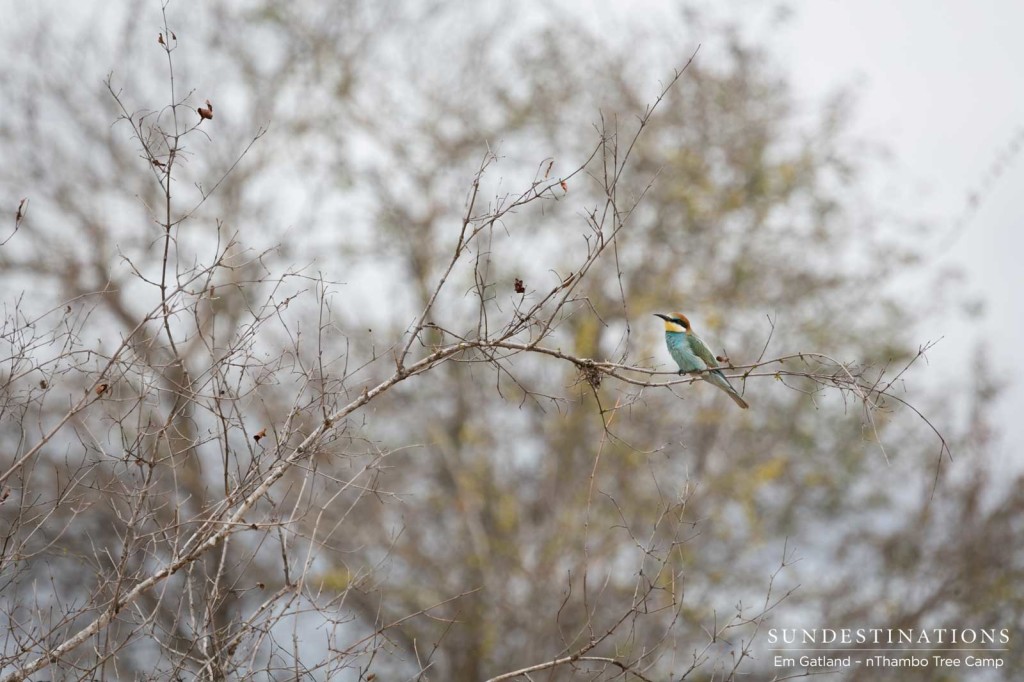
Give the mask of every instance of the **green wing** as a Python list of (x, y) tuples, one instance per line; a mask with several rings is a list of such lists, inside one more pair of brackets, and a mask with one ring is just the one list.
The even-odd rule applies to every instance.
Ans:
[(717, 368), (719, 365), (714, 355), (703, 340), (695, 334), (691, 333), (686, 336), (691, 349), (694, 354), (706, 363), (709, 368)]

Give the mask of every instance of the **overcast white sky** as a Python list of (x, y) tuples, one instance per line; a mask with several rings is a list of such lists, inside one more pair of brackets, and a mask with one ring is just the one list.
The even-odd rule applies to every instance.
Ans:
[[(930, 367), (912, 378), (916, 383), (960, 371), (969, 385), (973, 353), (985, 347), (991, 366), (1007, 383), (995, 417), (1003, 432), (1002, 444), (991, 452), (997, 461), (1024, 468), (1024, 418), (1024, 377), (1018, 357), (1024, 344), (1024, 265), (1017, 263), (1024, 244), (1024, 125), (1024, 1), (1015, 0), (782, 0), (773, 3), (761, 0), (685, 0), (688, 4), (716, 14), (738, 18), (756, 44), (768, 43), (772, 59), (783, 69), (806, 112), (813, 115), (823, 100), (843, 88), (854, 92), (853, 133), (892, 152), (887, 164), (872, 166), (867, 183), (877, 195), (871, 200), (932, 228), (936, 236), (924, 249), (934, 254), (933, 273), (955, 266), (966, 273), (964, 296), (972, 294), (984, 302), (986, 313), (978, 325), (964, 325), (961, 311), (934, 317), (918, 331), (921, 344), (943, 338), (928, 356)], [(627, 8), (613, 0), (576, 0), (594, 23), (614, 36), (616, 20), (644, 20), (656, 26), (660, 17), (676, 13), (679, 0), (638, 0)], [(972, 192), (980, 198), (975, 211), (967, 210)], [(706, 59), (715, 47), (705, 41), (701, 56)], [(695, 45), (683, 44), (678, 52), (688, 54)], [(1015, 140), (1021, 153), (1007, 154)], [(784, 6), (787, 21), (775, 21)], [(928, 289), (907, 293), (920, 299)]]
[(1024, 342), (1024, 270), (1019, 257), (1024, 244), (1024, 153), (1011, 156), (1000, 176), (992, 180), (992, 171), (1024, 128), (1024, 35), (1024, 3), (1014, 0), (953, 1), (949, 0), (798, 0), (790, 4), (796, 13), (775, 41), (778, 56), (791, 72), (794, 88), (808, 98), (820, 97), (840, 85), (854, 83), (858, 96), (856, 127), (859, 132), (890, 147), (894, 155), (891, 183), (904, 190), (898, 194), (906, 212), (952, 229), (964, 213), (970, 192), (980, 190), (980, 207), (935, 265), (955, 263), (967, 270), (969, 283), (985, 300), (987, 313), (978, 327), (952, 324), (953, 318), (933, 320), (922, 332), (922, 340), (945, 337), (931, 357), (933, 370), (970, 371), (970, 362), (957, 360), (976, 350), (979, 341), (987, 341), (992, 367), (1014, 384), (1007, 386), (999, 411), (1006, 439), (995, 456), (1021, 464), (1024, 458), (1017, 445), (1024, 437), (1024, 395), (1019, 358)]

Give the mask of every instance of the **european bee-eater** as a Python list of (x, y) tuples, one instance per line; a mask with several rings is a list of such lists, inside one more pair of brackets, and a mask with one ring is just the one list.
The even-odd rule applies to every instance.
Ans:
[(668, 315), (657, 313), (656, 316), (664, 320), (666, 343), (670, 354), (679, 367), (679, 374), (700, 372), (702, 379), (724, 391), (740, 408), (747, 409), (749, 406), (731, 385), (720, 369), (717, 360), (705, 342), (693, 332), (688, 318), (679, 312)]

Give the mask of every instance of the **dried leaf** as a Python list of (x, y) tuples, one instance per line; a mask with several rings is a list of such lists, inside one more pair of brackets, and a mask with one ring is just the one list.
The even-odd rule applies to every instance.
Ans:
[(568, 189), (567, 182), (564, 180), (560, 180), (560, 185), (563, 191), (567, 193)]
[(262, 438), (266, 437), (266, 428), (264, 428), (257, 432), (254, 436), (254, 440), (258, 443)]
[(96, 387), (95, 391), (96, 395), (102, 395), (108, 391), (109, 387), (109, 383), (102, 383)]
[(515, 292), (519, 294), (523, 294), (526, 292), (525, 287), (523, 280), (519, 279), (520, 278), (515, 278), (514, 283), (514, 288)]
[(158, 34), (158, 43), (161, 45), (166, 45), (162, 32)]
[(199, 107), (197, 110), (202, 119), (213, 119), (213, 106), (208, 98), (205, 101), (206, 107)]

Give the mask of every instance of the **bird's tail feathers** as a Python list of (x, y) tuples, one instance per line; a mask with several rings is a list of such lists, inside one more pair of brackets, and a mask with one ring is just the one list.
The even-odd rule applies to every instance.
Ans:
[(728, 394), (731, 399), (742, 409), (749, 409), (748, 403), (740, 396), (721, 372), (717, 370), (705, 375), (705, 379)]
[(738, 406), (743, 409), (748, 409), (749, 407), (748, 403), (734, 391), (727, 391), (727, 393)]

